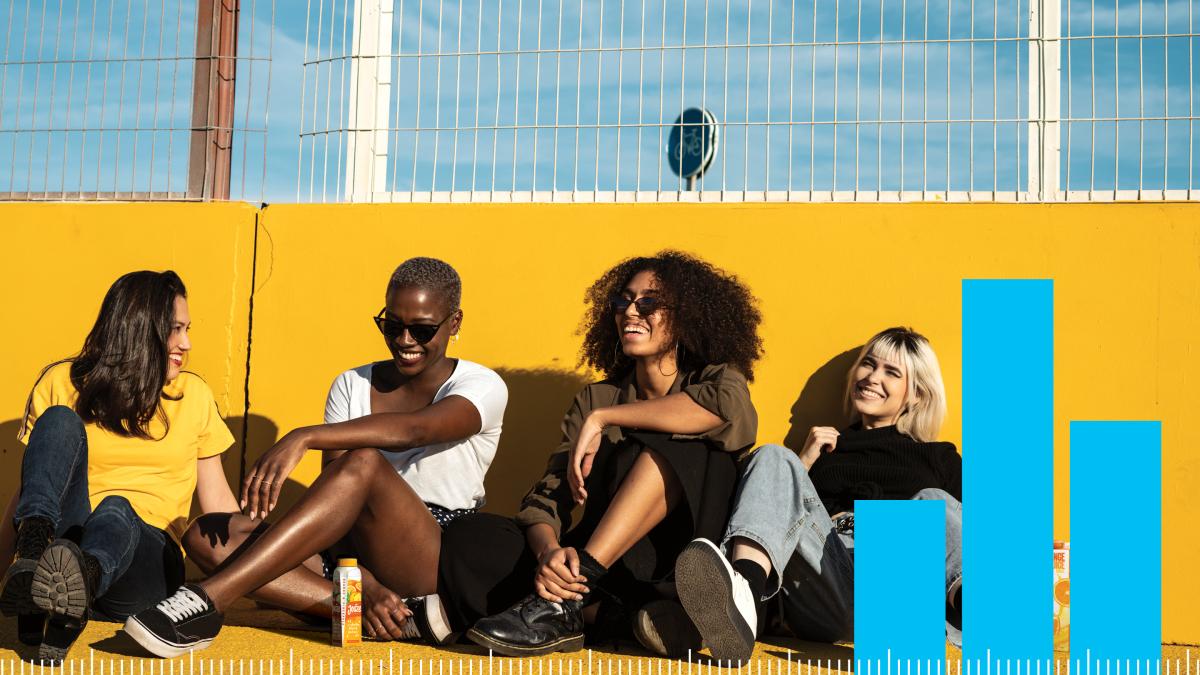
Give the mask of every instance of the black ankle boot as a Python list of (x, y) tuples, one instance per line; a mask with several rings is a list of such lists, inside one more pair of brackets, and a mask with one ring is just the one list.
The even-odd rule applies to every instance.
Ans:
[(481, 619), (466, 633), (475, 643), (506, 656), (534, 656), (560, 651), (576, 651), (583, 648), (584, 638), (582, 608), (607, 570), (584, 551), (580, 550), (580, 574), (585, 577), (589, 593), (584, 600), (568, 600), (558, 603), (545, 600), (535, 593), (528, 596), (504, 612)]
[(18, 528), (16, 540), (16, 555), (11, 565), (4, 575), (0, 592), (0, 613), (10, 616), (39, 613), (32, 601), (30, 590), (33, 577), (39, 559), (53, 538), (55, 530), (53, 523), (46, 518), (32, 517), (22, 520)]
[(61, 663), (72, 645), (83, 631), (88, 622), (90, 607), (94, 599), (100, 578), (101, 571), (97, 560), (89, 554), (85, 553), (73, 542), (64, 539), (56, 541), (46, 549), (37, 565), (31, 590), (35, 606), (49, 614), (39, 652), (39, 660), (49, 665)]

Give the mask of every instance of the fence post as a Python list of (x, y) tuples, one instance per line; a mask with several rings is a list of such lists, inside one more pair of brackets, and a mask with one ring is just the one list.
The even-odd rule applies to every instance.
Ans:
[(387, 171), (391, 78), (391, 51), (394, 0), (354, 0), (349, 88), (347, 94), (349, 100), (345, 195), (352, 202), (374, 201), (377, 194), (387, 192)]
[(1029, 103), (1028, 142), (1029, 150), (1028, 187), (1029, 199), (1039, 201), (1054, 201), (1059, 198), (1060, 130), (1060, 96), (1061, 78), (1060, 61), (1061, 31), (1060, 0), (1029, 0)]
[(234, 113), (239, 0), (197, 0), (197, 31), (193, 85), (192, 118), (187, 184), (187, 199), (229, 200)]

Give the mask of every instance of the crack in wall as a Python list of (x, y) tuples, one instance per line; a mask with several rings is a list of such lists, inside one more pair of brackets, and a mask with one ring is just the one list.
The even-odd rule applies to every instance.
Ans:
[(254, 304), (257, 287), (258, 241), (262, 208), (258, 208), (255, 212), (251, 262), (250, 292), (248, 299), (248, 317), (246, 339), (246, 353), (241, 436), (239, 452), (239, 460), (238, 483), (234, 490), (240, 495), (241, 485), (245, 478), (250, 418), (250, 393), (251, 359), (253, 336)]

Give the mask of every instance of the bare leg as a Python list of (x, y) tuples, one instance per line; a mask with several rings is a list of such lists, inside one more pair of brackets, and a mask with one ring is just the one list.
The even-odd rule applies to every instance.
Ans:
[(735, 561), (744, 559), (749, 560), (757, 564), (764, 569), (768, 578), (770, 577), (772, 567), (769, 556), (763, 547), (756, 542), (748, 538), (742, 537), (734, 537), (732, 540), (732, 560)]
[(365, 564), (383, 585), (405, 598), (435, 593), (441, 530), (421, 500), (377, 450), (362, 449), (346, 453), (327, 467), (295, 506), (236, 559), (216, 574), (200, 584), (219, 610), (224, 610), (232, 601), (249, 593), (298, 566), (310, 556), (329, 547), (350, 532)]
[(618, 560), (638, 541), (647, 535), (679, 502), (681, 487), (676, 476), (665, 459), (655, 451), (647, 449), (642, 451), (625, 477), (585, 548), (601, 564), (608, 567)]
[[(184, 534), (183, 545), (189, 558), (208, 576), (223, 569), (257, 541), (269, 526), (261, 521), (255, 521), (241, 514), (212, 513), (198, 518)], [(331, 616), (332, 583), (322, 575), (322, 562), (319, 555), (312, 555), (297, 567), (250, 593), (249, 597), (261, 602), (285, 609), (327, 618)]]

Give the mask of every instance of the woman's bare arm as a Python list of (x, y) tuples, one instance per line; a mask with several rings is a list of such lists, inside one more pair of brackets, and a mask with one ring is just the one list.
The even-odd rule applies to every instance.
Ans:
[(657, 399), (637, 401), (593, 410), (589, 416), (603, 427), (615, 426), (678, 434), (703, 434), (722, 424), (724, 420), (698, 404), (692, 397), (684, 393), (675, 393)]
[(238, 502), (231, 489), (225, 475), (222, 460), (223, 455), (216, 455), (198, 460), (197, 467), (196, 501), (201, 514), (216, 513), (234, 513), (239, 511)]
[(252, 518), (264, 516), (274, 508), (285, 480), (308, 449), (319, 449), (327, 452), (365, 448), (400, 450), (465, 439), (479, 432), (482, 425), (480, 413), (473, 403), (461, 396), (451, 395), (418, 411), (410, 413), (378, 413), (343, 422), (299, 428), (288, 433), (258, 459), (248, 473), (242, 485), (240, 504)]

